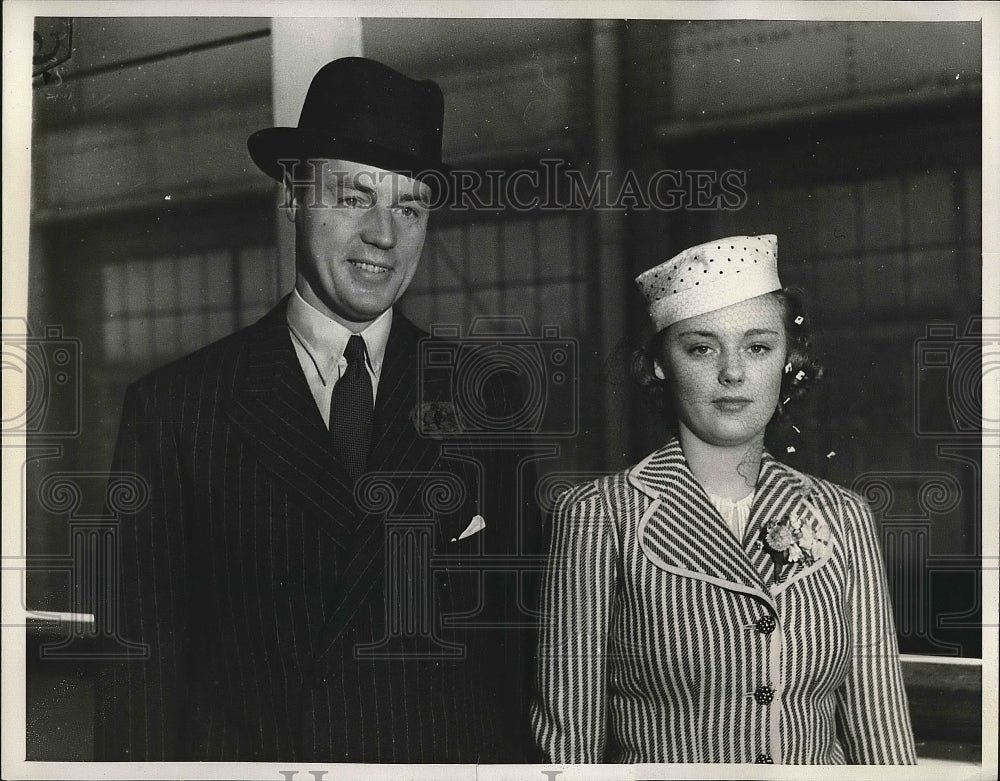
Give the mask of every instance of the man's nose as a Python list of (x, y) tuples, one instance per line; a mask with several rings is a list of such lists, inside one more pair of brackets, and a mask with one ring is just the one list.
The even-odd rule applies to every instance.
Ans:
[(721, 363), (719, 375), (719, 382), (724, 385), (732, 385), (741, 383), (745, 375), (745, 369), (742, 358), (738, 352), (733, 352), (725, 351), (721, 357)]
[(396, 243), (395, 227), (392, 214), (390, 209), (375, 205), (366, 210), (365, 217), (362, 228), (361, 237), (364, 242), (382, 249), (391, 249)]

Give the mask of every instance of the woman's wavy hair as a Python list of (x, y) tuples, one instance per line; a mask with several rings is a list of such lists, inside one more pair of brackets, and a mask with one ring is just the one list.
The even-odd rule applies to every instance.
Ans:
[[(789, 408), (806, 395), (816, 381), (822, 378), (823, 368), (814, 351), (808, 318), (805, 314), (801, 291), (795, 288), (785, 288), (769, 293), (782, 303), (784, 314), (783, 319), (788, 350), (788, 366), (782, 377), (781, 390), (778, 407), (772, 423), (783, 417)], [(651, 337), (645, 344), (633, 353), (631, 373), (647, 406), (661, 415), (671, 431), (675, 433), (678, 426), (671, 392), (669, 375), (664, 380), (657, 377), (654, 370), (656, 360), (663, 356), (667, 331), (666, 327)], [(661, 359), (661, 367), (666, 364)]]

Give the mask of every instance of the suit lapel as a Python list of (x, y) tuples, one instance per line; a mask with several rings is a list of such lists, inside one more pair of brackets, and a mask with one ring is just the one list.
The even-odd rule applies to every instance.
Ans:
[(362, 517), (349, 546), (345, 569), (339, 578), (337, 591), (332, 601), (332, 610), (317, 644), (314, 663), (320, 665), (362, 604), (383, 581), (385, 562), (386, 516), (426, 516), (428, 511), (422, 505), (422, 491), (414, 491), (412, 485), (399, 489), (420, 474), (434, 471), (441, 449), (441, 441), (418, 436), (411, 414), (417, 401), (418, 365), (418, 341), (422, 333), (401, 315), (395, 312), (380, 376), (374, 422), (373, 443), (365, 476), (361, 478), (363, 495), (365, 480), (386, 479), (393, 485), (394, 504), (389, 511), (373, 507)]
[(322, 527), (341, 548), (348, 548), (359, 512), (352, 501), (353, 486), (349, 476), (337, 457), (292, 345), (285, 317), (287, 297), (255, 326), (259, 331), (248, 342), (242, 374), (227, 409), (231, 421), (249, 440), (263, 465), (283, 482), (321, 522)]
[(394, 312), (392, 328), (387, 343), (380, 380), (374, 422), (373, 440), (368, 462), (368, 471), (394, 471), (433, 461), (440, 450), (440, 443), (432, 439), (417, 436), (416, 425), (411, 418), (418, 399), (418, 384), (420, 380), (418, 347), (422, 332), (399, 313)]
[(683, 576), (706, 581), (734, 590), (753, 594), (770, 601), (759, 572), (712, 505), (705, 491), (691, 472), (676, 438), (632, 469), (629, 475), (630, 482), (653, 499), (640, 521), (638, 533), (640, 545), (647, 558), (661, 568)]

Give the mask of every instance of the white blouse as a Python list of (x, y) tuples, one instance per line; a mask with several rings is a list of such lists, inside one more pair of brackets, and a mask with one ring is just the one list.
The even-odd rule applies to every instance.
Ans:
[(708, 493), (709, 498), (715, 508), (726, 522), (730, 529), (738, 540), (742, 541), (744, 536), (756, 492), (752, 492), (745, 497), (735, 501), (728, 498)]

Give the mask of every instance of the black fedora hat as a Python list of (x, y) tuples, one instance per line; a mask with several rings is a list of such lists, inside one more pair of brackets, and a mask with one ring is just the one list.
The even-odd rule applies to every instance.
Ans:
[[(347, 57), (332, 61), (321, 68), (313, 78), (304, 101), (297, 127), (275, 127), (258, 130), (247, 139), (248, 150), (255, 164), (270, 177), (282, 182), (285, 170), (279, 160), (340, 159), (362, 163), (415, 178), (426, 179), (437, 190), (449, 168), (442, 163), (443, 94), (435, 81), (412, 79), (379, 62), (361, 57)], [(311, 174), (300, 171), (295, 174), (300, 178)]]

